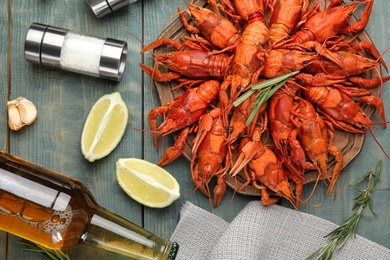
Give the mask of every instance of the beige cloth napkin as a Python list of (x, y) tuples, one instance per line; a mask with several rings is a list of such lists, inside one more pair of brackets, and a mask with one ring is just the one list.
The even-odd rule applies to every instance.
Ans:
[[(334, 223), (306, 213), (301, 212), (301, 216), (294, 210), (277, 205), (265, 207), (258, 201), (249, 202), (230, 224), (207, 211), (202, 209), (191, 203), (187, 202), (183, 205), (179, 222), (171, 238), (172, 241), (176, 241), (180, 246), (176, 260), (219, 260), (292, 259), (305, 259), (312, 253), (324, 245), (328, 240), (325, 236), (337, 227)], [(390, 259), (390, 249), (384, 247), (357, 235), (356, 239), (349, 240), (343, 248), (335, 253), (333, 259)]]

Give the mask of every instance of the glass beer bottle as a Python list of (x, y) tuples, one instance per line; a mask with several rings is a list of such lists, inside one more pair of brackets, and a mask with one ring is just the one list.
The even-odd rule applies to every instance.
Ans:
[(178, 245), (163, 239), (99, 206), (86, 186), (76, 180), (10, 155), (0, 151), (0, 229), (53, 249), (64, 249), (80, 244), (84, 244), (99, 248), (136, 259), (174, 259), (178, 249)]

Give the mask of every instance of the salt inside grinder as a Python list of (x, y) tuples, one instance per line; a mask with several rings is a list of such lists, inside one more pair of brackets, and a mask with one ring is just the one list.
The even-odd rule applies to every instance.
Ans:
[(27, 61), (45, 66), (58, 68), (69, 71), (117, 81), (120, 81), (125, 68), (127, 53), (127, 43), (123, 41), (107, 38), (103, 38), (79, 34), (71, 31), (67, 29), (50, 26), (38, 23), (32, 23), (27, 32), (24, 52)]

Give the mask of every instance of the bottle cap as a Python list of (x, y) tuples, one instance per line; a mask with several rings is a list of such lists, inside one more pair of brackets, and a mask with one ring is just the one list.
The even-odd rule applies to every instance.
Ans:
[(37, 23), (33, 23), (28, 30), (26, 37), (24, 49), (25, 51), (25, 59), (31, 62), (47, 66), (60, 68), (61, 49), (65, 40), (65, 36), (68, 31), (67, 29), (53, 27), (42, 24)]
[(101, 55), (99, 67), (99, 76), (103, 78), (120, 81), (124, 71), (126, 62), (127, 54), (127, 42), (117, 40), (109, 38), (107, 38), (104, 43)]
[(131, 3), (130, 2), (129, 0), (86, 0), (86, 2), (97, 18), (100, 18), (117, 10)]
[(169, 253), (167, 260), (175, 260), (179, 247), (179, 246), (177, 242), (173, 242), (172, 245), (172, 246)]

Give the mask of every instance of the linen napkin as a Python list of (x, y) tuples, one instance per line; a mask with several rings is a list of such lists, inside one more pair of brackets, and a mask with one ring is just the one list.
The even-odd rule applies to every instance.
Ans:
[[(289, 259), (304, 259), (329, 241), (323, 237), (335, 229), (337, 225), (331, 222), (309, 214), (301, 212), (299, 216), (295, 210), (276, 205), (265, 207), (258, 201), (252, 201), (239, 213), (233, 221), (229, 223), (207, 211), (189, 202), (185, 203), (181, 209), (180, 220), (170, 240), (178, 242), (179, 246), (177, 260), (221, 260)], [(349, 240), (342, 249), (334, 253), (333, 259), (390, 259), (390, 250), (378, 244), (357, 235), (355, 239)]]

